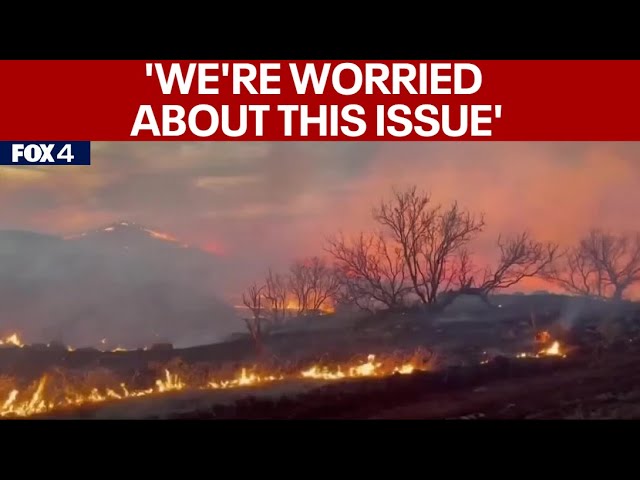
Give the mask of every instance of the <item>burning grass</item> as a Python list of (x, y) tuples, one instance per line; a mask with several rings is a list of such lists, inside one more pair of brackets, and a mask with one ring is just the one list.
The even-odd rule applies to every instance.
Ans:
[[(83, 405), (163, 394), (176, 391), (215, 390), (253, 387), (287, 381), (331, 382), (346, 379), (380, 377), (411, 374), (415, 371), (432, 370), (436, 359), (431, 351), (419, 349), (409, 355), (399, 352), (389, 355), (358, 357), (344, 363), (322, 362), (301, 365), (263, 364), (259, 366), (215, 367), (210, 364), (186, 364), (177, 358), (168, 363), (148, 365), (152, 374), (137, 374), (125, 381), (109, 369), (104, 368), (89, 370), (74, 371), (56, 368), (28, 384), (9, 377), (0, 377), (0, 418), (27, 417), (38, 414), (79, 407)], [(517, 353), (516, 358), (566, 357), (566, 350), (545, 331), (536, 336), (537, 353)], [(1, 341), (14, 347), (23, 346), (16, 334)]]
[(537, 344), (540, 346), (538, 352), (534, 354), (528, 353), (520, 353), (515, 356), (518, 358), (524, 358), (557, 357), (566, 357), (565, 349), (562, 347), (559, 341), (553, 339), (549, 332), (545, 331), (537, 333), (535, 339)]
[(24, 345), (21, 340), (18, 334), (14, 333), (10, 335), (9, 335), (4, 338), (0, 338), (0, 346), (4, 346), (23, 347)]
[(268, 371), (244, 367), (232, 374), (220, 370), (214, 373), (209, 365), (186, 366), (178, 360), (168, 365), (154, 367), (159, 370), (155, 380), (145, 387), (137, 386), (123, 382), (107, 369), (98, 369), (85, 372), (74, 372), (57, 369), (50, 372), (28, 385), (22, 385), (13, 378), (0, 378), (0, 417), (27, 417), (38, 414), (86, 405), (186, 390), (212, 390), (251, 387), (289, 380), (327, 381), (366, 377), (383, 377), (395, 374), (409, 374), (418, 370), (429, 370), (434, 357), (421, 349), (408, 356), (399, 354), (377, 357), (371, 353), (366, 359), (356, 360), (343, 365), (315, 364), (302, 369), (292, 370), (287, 369)]

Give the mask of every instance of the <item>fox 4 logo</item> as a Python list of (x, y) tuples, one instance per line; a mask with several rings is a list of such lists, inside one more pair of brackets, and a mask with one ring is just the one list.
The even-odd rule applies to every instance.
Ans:
[(48, 144), (42, 143), (35, 143), (31, 144), (12, 144), (12, 163), (21, 163), (23, 159), (30, 163), (72, 163), (75, 157), (72, 152), (72, 148), (71, 144), (63, 144), (61, 149), (55, 152), (57, 144), (53, 143)]

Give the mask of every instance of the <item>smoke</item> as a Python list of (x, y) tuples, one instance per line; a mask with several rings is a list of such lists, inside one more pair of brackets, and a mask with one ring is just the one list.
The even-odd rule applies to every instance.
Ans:
[(591, 325), (601, 326), (606, 323), (618, 319), (626, 318), (627, 315), (635, 313), (637, 309), (633, 302), (623, 301), (615, 302), (602, 300), (594, 297), (577, 297), (563, 297), (563, 301), (560, 312), (560, 316), (555, 324), (565, 331), (569, 331), (582, 326)]
[(559, 319), (556, 323), (565, 331), (570, 331), (578, 324), (580, 320), (584, 320), (584, 315), (592, 310), (594, 306), (594, 300), (586, 297), (576, 297), (574, 298), (567, 298), (562, 307)]

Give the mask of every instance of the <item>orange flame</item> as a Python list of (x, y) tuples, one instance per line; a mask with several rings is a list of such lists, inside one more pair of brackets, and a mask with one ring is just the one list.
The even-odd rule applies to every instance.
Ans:
[(333, 369), (315, 365), (292, 375), (278, 374), (260, 375), (245, 368), (241, 369), (235, 377), (228, 379), (211, 379), (203, 386), (188, 385), (180, 376), (165, 369), (163, 377), (156, 380), (153, 388), (133, 390), (123, 383), (101, 391), (97, 388), (93, 388), (86, 394), (67, 392), (61, 397), (47, 399), (45, 388), (48, 380), (46, 375), (39, 380), (35, 389), (31, 394), (14, 389), (10, 391), (4, 402), (0, 402), (0, 417), (24, 417), (87, 404), (118, 400), (184, 390), (213, 390), (257, 386), (286, 380), (305, 379), (319, 381), (325, 381), (366, 377), (380, 377), (396, 374), (410, 374), (416, 371), (425, 369), (427, 365), (419, 365), (413, 361), (386, 366), (373, 355), (369, 355), (366, 361), (348, 366), (338, 366)]
[(1, 340), (0, 338), (0, 346), (2, 345), (13, 346), (22, 348), (24, 345), (20, 339), (18, 333), (14, 333)]

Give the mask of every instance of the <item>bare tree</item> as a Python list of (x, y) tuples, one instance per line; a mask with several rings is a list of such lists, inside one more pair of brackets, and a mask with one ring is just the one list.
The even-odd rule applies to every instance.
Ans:
[(275, 273), (270, 269), (269, 269), (266, 277), (264, 291), (264, 298), (267, 303), (267, 309), (270, 314), (271, 318), (274, 323), (279, 323), (284, 321), (286, 317), (288, 294), (288, 280), (281, 274)]
[(590, 296), (600, 298), (607, 298), (609, 289), (607, 276), (604, 270), (595, 264), (587, 253), (579, 246), (568, 249), (563, 255), (558, 256), (545, 276), (545, 278), (556, 284), (569, 293), (582, 296)]
[(581, 243), (581, 248), (599, 270), (603, 270), (613, 290), (612, 299), (621, 300), (626, 290), (633, 284), (640, 281), (640, 234), (616, 235), (598, 230), (593, 230)]
[(621, 300), (626, 290), (632, 285), (640, 281), (640, 234), (634, 234), (618, 235), (595, 229), (591, 231), (579, 242), (578, 246), (570, 249), (562, 259), (561, 264), (556, 266), (548, 277), (571, 293), (594, 296), (616, 300)]
[(304, 261), (298, 260), (293, 263), (290, 268), (289, 283), (289, 288), (296, 302), (297, 314), (300, 315), (308, 310), (309, 298), (311, 290), (311, 282), (309, 269)]
[(439, 293), (448, 289), (455, 279), (460, 276), (458, 259), (462, 250), (484, 227), (484, 216), (477, 217), (453, 203), (450, 207), (432, 206), (429, 195), (418, 191), (415, 186), (402, 192), (394, 190), (393, 198), (387, 202), (383, 202), (374, 212), (374, 218), (391, 233), (392, 237), (400, 246), (407, 271), (413, 290), (423, 304), (435, 304)]
[(264, 333), (263, 322), (264, 319), (263, 314), (264, 310), (263, 301), (263, 292), (265, 288), (254, 283), (242, 295), (242, 303), (248, 308), (251, 313), (250, 318), (249, 316), (244, 318), (245, 323), (254, 343), (256, 349), (259, 354), (263, 351), (263, 337)]
[(543, 274), (553, 262), (558, 252), (558, 245), (551, 243), (544, 243), (533, 240), (526, 231), (516, 236), (505, 238), (499, 236), (497, 242), (500, 254), (496, 267), (485, 267), (481, 281), (477, 282), (473, 276), (468, 277), (470, 270), (467, 263), (459, 269), (465, 276), (460, 279), (459, 293), (477, 295), (488, 303), (488, 296), (496, 290), (505, 289), (517, 284), (526, 278), (531, 278)]
[(313, 257), (303, 260), (297, 261), (291, 266), (290, 283), (290, 289), (297, 302), (297, 314), (305, 314), (320, 311), (336, 294), (340, 285), (337, 273), (334, 269), (328, 266), (324, 260), (318, 257)]
[(339, 278), (343, 295), (363, 310), (371, 311), (375, 308), (372, 304), (379, 303), (389, 309), (395, 309), (402, 306), (404, 297), (410, 289), (406, 282), (405, 269), (402, 248), (398, 245), (393, 245), (380, 233), (369, 235), (363, 233), (350, 241), (346, 240), (342, 234), (327, 240), (326, 251), (332, 255), (340, 272)]

